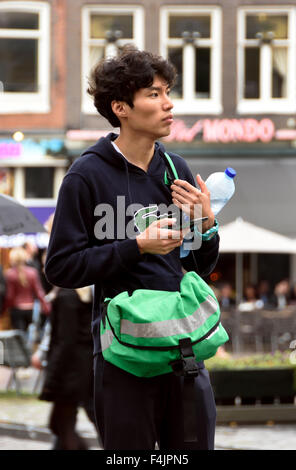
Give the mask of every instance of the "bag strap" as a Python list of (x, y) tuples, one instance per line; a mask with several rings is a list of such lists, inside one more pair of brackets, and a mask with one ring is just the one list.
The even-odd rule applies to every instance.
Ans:
[(161, 151), (160, 153), (166, 166), (166, 170), (164, 176), (164, 181), (166, 185), (171, 186), (171, 185), (175, 179), (179, 179), (179, 177), (177, 171), (173, 162), (171, 158), (167, 152), (162, 153)]
[[(166, 168), (166, 170), (164, 176), (164, 183), (170, 187), (175, 179), (179, 179), (179, 177), (177, 171), (173, 162), (171, 158), (167, 152), (159, 152), (162, 157), (164, 161)], [(191, 253), (195, 268), (198, 272), (198, 265), (194, 254), (192, 250), (191, 249)], [(182, 216), (182, 214), (179, 215)], [(190, 228), (193, 229), (193, 227)]]
[(183, 406), (184, 440), (187, 443), (197, 441), (197, 433), (196, 429), (197, 411), (195, 384), (195, 379), (199, 373), (199, 368), (196, 362), (190, 338), (184, 338), (179, 340), (179, 344), (181, 359), (170, 363), (176, 376), (183, 376), (183, 396), (182, 400)]
[(198, 369), (195, 358), (195, 355), (192, 348), (193, 343), (192, 343), (191, 339), (187, 337), (179, 340), (179, 344), (180, 354), (181, 358), (179, 360), (171, 361), (170, 364), (176, 376), (195, 377), (198, 375)]

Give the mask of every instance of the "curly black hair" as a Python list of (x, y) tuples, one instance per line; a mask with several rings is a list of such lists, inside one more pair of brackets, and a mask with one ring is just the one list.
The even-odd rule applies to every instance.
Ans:
[(131, 107), (133, 107), (133, 101), (135, 92), (142, 88), (147, 88), (151, 86), (156, 75), (158, 75), (166, 81), (169, 87), (173, 86), (176, 76), (176, 71), (173, 65), (162, 57), (146, 51), (140, 51), (132, 46), (126, 46), (118, 57), (104, 59), (97, 64), (92, 71), (89, 80), (89, 86), (87, 91), (94, 99), (94, 104), (98, 112), (107, 119), (113, 127), (120, 127), (120, 122), (117, 116), (113, 113), (111, 105), (112, 101), (116, 100), (125, 102)]

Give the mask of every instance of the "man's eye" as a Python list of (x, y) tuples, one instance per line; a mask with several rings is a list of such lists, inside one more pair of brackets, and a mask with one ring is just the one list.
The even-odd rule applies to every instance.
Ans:
[(158, 93), (156, 92), (154, 92), (150, 94), (152, 95), (150, 96), (154, 97), (158, 97)]

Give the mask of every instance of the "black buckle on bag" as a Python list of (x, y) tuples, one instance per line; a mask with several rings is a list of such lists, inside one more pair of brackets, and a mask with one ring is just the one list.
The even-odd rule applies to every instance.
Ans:
[(196, 377), (198, 374), (198, 367), (196, 363), (195, 355), (192, 348), (192, 344), (190, 338), (184, 338), (179, 340), (179, 344), (181, 359), (169, 362), (174, 372), (177, 376), (192, 377)]

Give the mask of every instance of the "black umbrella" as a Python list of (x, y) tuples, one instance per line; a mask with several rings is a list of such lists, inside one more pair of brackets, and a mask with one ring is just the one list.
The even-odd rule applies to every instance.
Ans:
[(19, 233), (30, 233), (47, 232), (43, 226), (35, 217), (30, 210), (21, 204), (11, 197), (0, 193), (0, 235), (11, 235)]

